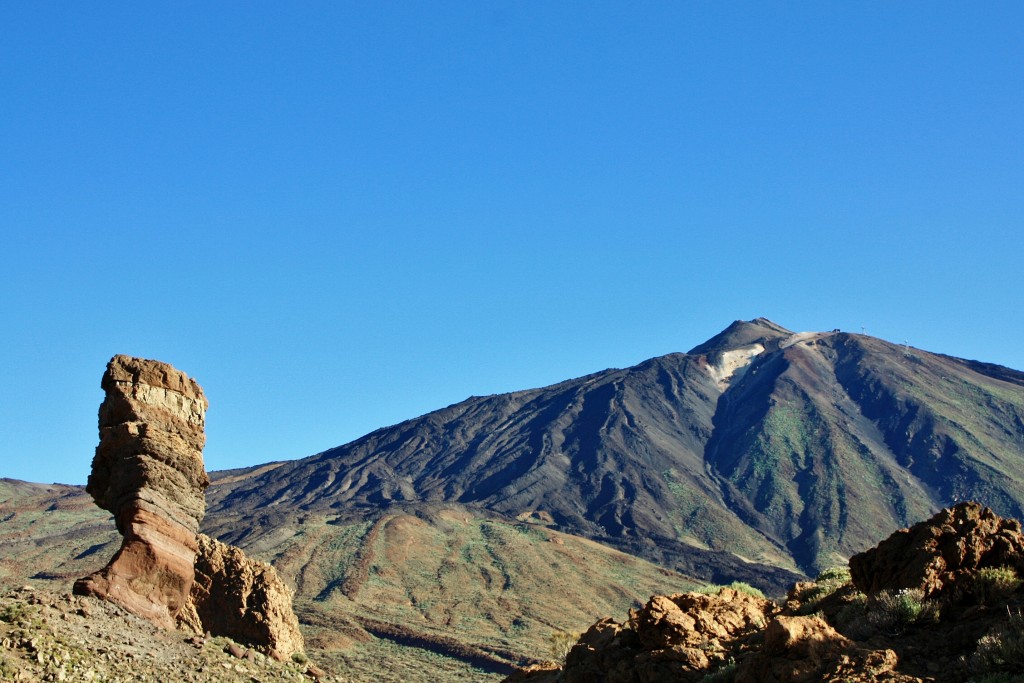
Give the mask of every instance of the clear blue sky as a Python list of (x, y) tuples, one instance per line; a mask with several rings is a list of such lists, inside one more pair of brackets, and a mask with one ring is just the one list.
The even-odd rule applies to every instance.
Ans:
[(466, 2), (7, 2), (0, 5), (0, 276), (2, 283), (0, 476), (84, 484), (95, 445), (100, 376), (111, 355), (124, 353), (168, 361), (200, 381), (209, 396), (207, 468), (220, 469), (306, 456), (467, 397), (534, 387), (692, 347), (736, 320), (765, 316), (793, 330), (852, 329), (931, 350), (1024, 368), (1022, 299), (1024, 227), (1024, 5), (1016, 2)]

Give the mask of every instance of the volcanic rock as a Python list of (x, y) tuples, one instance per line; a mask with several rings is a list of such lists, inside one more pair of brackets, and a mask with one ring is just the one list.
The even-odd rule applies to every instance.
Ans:
[(113, 513), (117, 527), (124, 537), (122, 546), (106, 567), (75, 582), (74, 593), (106, 598), (159, 625), (171, 628), (192, 587), (197, 530), (205, 512), (204, 490), (209, 482), (201, 456), (205, 441), (204, 424), (208, 402), (196, 381), (166, 363), (118, 355), (109, 362), (101, 384), (106, 394), (99, 412), (100, 443), (97, 447), (87, 488), (98, 506)]
[(223, 635), (251, 646), (279, 660), (288, 659), (292, 654), (303, 650), (303, 640), (292, 606), (292, 593), (271, 565), (249, 558), (240, 549), (199, 534), (194, 578), (188, 603), (179, 616), (179, 622), (198, 632), (208, 631), (214, 634)]
[(990, 509), (975, 502), (965, 502), (941, 511), (931, 518), (906, 529), (899, 530), (876, 547), (852, 557), (849, 562), (852, 581), (859, 590), (872, 595), (883, 590), (922, 589), (927, 597), (944, 593), (961, 579), (982, 568), (1007, 566), (1024, 573), (1024, 538), (1019, 520), (1001, 518)]
[(303, 641), (291, 603), (292, 594), (271, 565), (246, 557), (242, 550), (197, 533), (205, 512), (204, 488), (210, 483), (202, 461), (207, 400), (196, 382), (166, 363), (118, 355), (111, 360), (101, 383), (106, 395), (99, 414), (100, 438), (87, 488), (98, 506), (113, 513), (117, 527), (124, 537), (122, 546), (105, 568), (75, 582), (74, 593), (105, 598), (162, 627), (174, 628), (178, 623), (197, 632), (230, 637), (282, 660), (303, 649)]
[[(890, 674), (899, 661), (893, 650), (875, 650), (860, 648), (852, 641), (839, 633), (820, 616), (784, 616), (780, 615), (769, 623), (765, 630), (763, 647), (741, 663), (736, 672), (735, 683), (807, 683), (838, 680), (847, 682), (884, 680), (882, 674)], [(892, 680), (907, 680), (906, 677), (895, 676)]]
[(629, 622), (620, 625), (609, 619), (602, 620), (588, 630), (567, 656), (561, 680), (570, 683), (601, 680), (610, 683), (676, 681), (698, 681), (723, 662), (735, 641), (760, 629), (774, 609), (771, 601), (724, 587), (716, 596), (691, 593), (669, 596), (655, 596), (640, 610), (631, 612)]

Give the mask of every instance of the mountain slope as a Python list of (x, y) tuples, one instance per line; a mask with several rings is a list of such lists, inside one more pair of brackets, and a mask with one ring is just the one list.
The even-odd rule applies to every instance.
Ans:
[(798, 572), (813, 573), (867, 547), (875, 537), (961, 498), (978, 497), (1003, 515), (1019, 515), (1024, 496), (1024, 374), (1009, 369), (922, 352), (861, 335), (837, 332), (795, 334), (768, 320), (739, 321), (690, 352), (665, 355), (626, 369), (612, 369), (539, 389), (475, 398), (368, 435), (352, 443), (219, 486), (209, 499), (211, 514), (243, 514), (267, 507), (354, 514), (398, 504), (453, 503), (513, 518), (549, 520), (554, 528), (615, 546), (691, 574), (717, 580), (753, 578), (766, 587), (786, 585)]
[[(588, 540), (550, 530), (541, 525), (477, 514), (455, 505), (429, 505), (405, 511), (395, 508), (364, 518), (342, 519), (338, 515), (267, 509), (250, 518), (214, 514), (207, 517), (203, 531), (244, 546), (247, 554), (272, 563), (296, 591), (295, 607), (309, 652), (317, 663), (349, 680), (384, 681), (486, 680), (486, 673), (504, 673), (547, 654), (552, 633), (580, 630), (598, 618), (635, 607), (654, 594), (693, 589), (697, 584), (688, 577)], [(110, 515), (96, 506), (83, 487), (34, 484), (0, 479), (0, 586), (45, 585), (47, 589), (68, 592), (74, 580), (103, 566), (121, 543)], [(247, 476), (239, 473), (213, 473), (212, 493), (224, 482)]]

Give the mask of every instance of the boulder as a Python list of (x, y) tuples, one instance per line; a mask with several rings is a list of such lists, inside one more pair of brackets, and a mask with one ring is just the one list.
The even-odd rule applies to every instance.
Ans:
[(765, 629), (763, 646), (740, 662), (734, 677), (735, 683), (818, 683), (822, 681), (841, 681), (848, 683), (863, 681), (889, 681), (918, 682), (917, 678), (902, 675), (893, 671), (899, 662), (895, 652), (889, 649), (879, 650), (858, 647), (854, 642), (839, 633), (820, 616), (784, 616), (780, 615), (771, 621)]
[(194, 579), (188, 603), (179, 616), (179, 623), (198, 632), (208, 631), (213, 634), (227, 636), (280, 660), (287, 660), (292, 654), (303, 650), (303, 640), (292, 607), (292, 592), (271, 565), (248, 557), (240, 549), (199, 534)]
[(122, 546), (105, 568), (74, 583), (74, 593), (107, 599), (159, 625), (170, 628), (188, 596), (193, 581), (196, 534), (205, 511), (204, 491), (209, 481), (203, 465), (202, 451), (205, 441), (204, 422), (208, 402), (197, 382), (165, 363), (119, 355), (110, 360), (101, 383), (106, 395), (99, 412), (99, 441), (87, 487), (97, 505), (111, 512), (123, 539)]
[(1024, 535), (1019, 521), (1001, 518), (990, 509), (975, 502), (965, 502), (941, 511), (928, 520), (894, 533), (876, 547), (852, 557), (849, 562), (852, 581), (859, 590), (871, 595), (883, 590), (919, 588), (929, 597), (945, 593), (961, 579), (983, 568), (1009, 566), (1024, 574)]
[(775, 608), (770, 601), (724, 587), (715, 595), (692, 593), (653, 597), (642, 609), (631, 611), (629, 620), (623, 625), (606, 618), (592, 626), (580, 639), (567, 656), (562, 678), (567, 683), (601, 680), (607, 683), (657, 683), (661, 681), (699, 681), (725, 663), (735, 643), (761, 629)]

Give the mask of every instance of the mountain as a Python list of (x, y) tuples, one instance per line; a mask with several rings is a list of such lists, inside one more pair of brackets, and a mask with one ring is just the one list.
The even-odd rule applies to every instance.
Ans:
[[(385, 508), (446, 504), (535, 523), (609, 545), (689, 574), (719, 581), (738, 578), (778, 588), (801, 574), (814, 574), (869, 546), (872, 540), (958, 500), (978, 498), (1005, 516), (1021, 516), (1024, 492), (1024, 373), (993, 365), (938, 355), (862, 335), (840, 332), (794, 333), (764, 318), (737, 322), (688, 353), (668, 354), (625, 369), (611, 369), (539, 389), (469, 399), (308, 458), (236, 473), (220, 481), (207, 498), (211, 517), (241, 519), (266, 509), (339, 514), (358, 518)], [(245, 532), (235, 530), (231, 541), (244, 545)]]
[[(936, 354), (845, 332), (795, 333), (761, 318), (738, 322), (686, 353), (675, 353), (537, 389), (469, 399), (304, 459), (211, 473), (203, 531), (272, 564), (296, 590), (295, 606), (309, 651), (323, 667), (357, 681), (486, 680), (547, 654), (552, 634), (581, 631), (597, 619), (641, 606), (652, 595), (686, 592), (700, 579), (726, 584), (739, 579), (779, 596), (796, 580), (839, 564), (892, 532), (963, 499), (978, 499), (1002, 516), (1020, 518), (1024, 504), (1024, 372)], [(62, 586), (101, 567), (119, 543), (113, 524), (81, 488), (0, 480), (0, 585), (32, 581)]]

